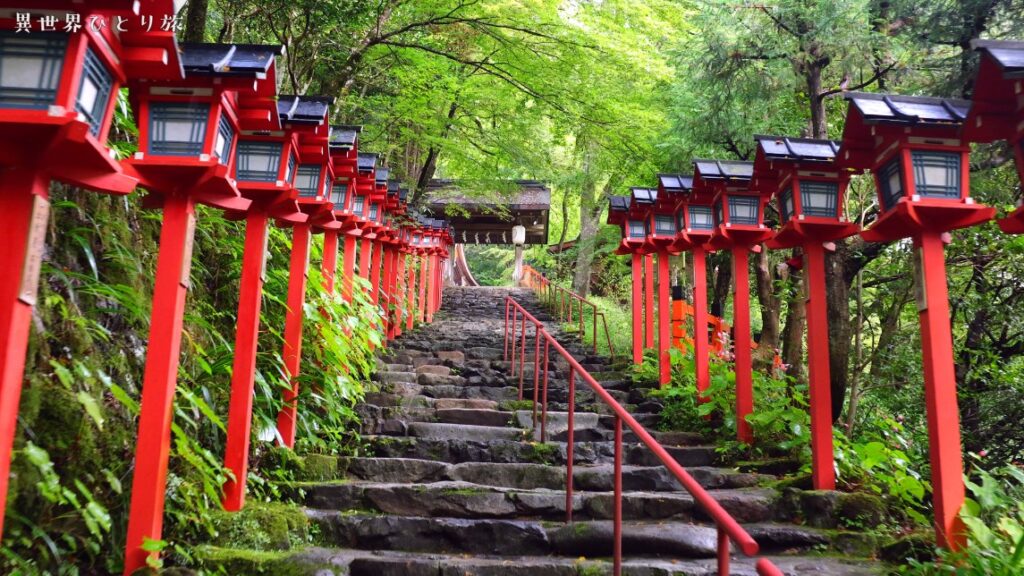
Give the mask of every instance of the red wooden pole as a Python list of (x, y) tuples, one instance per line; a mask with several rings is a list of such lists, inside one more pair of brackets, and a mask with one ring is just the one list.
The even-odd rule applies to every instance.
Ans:
[(614, 422), (614, 452), (613, 503), (613, 576), (621, 576), (622, 570), (622, 531), (623, 509), (623, 480), (622, 476), (623, 454), (623, 430), (621, 417), (616, 416)]
[(965, 547), (965, 527), (958, 515), (965, 498), (959, 419), (949, 305), (942, 235), (938, 232), (925, 232), (913, 238), (920, 266), (917, 275), (923, 301), (918, 302), (922, 341), (922, 351), (929, 436), (929, 444), (936, 536), (938, 545), (955, 550)]
[(194, 203), (190, 197), (169, 196), (165, 199), (154, 290), (151, 322), (143, 380), (139, 426), (136, 442), (135, 464), (126, 541), (125, 576), (144, 566), (148, 557), (156, 555), (141, 549), (147, 539), (161, 540), (174, 398), (179, 361), (182, 327), (194, 233)]
[(0, 531), (1, 535), (8, 490), (10, 464), (17, 427), (17, 420), (31, 320), (47, 223), (49, 177), (25, 168), (6, 171), (0, 183), (0, 266), (4, 272), (0, 277)]
[(426, 300), (429, 262), (428, 257), (425, 255), (420, 258), (420, 276), (418, 306), (418, 316), (421, 323), (425, 322), (427, 318), (427, 307)]
[(370, 265), (371, 300), (375, 304), (380, 304), (380, 288), (382, 269), (384, 244), (378, 241), (374, 241), (372, 251), (372, 261)]
[(424, 302), (425, 314), (427, 323), (432, 323), (434, 310), (433, 308), (434, 296), (434, 292), (436, 288), (436, 282), (434, 282), (436, 263), (436, 255), (430, 254), (427, 258), (427, 273), (425, 277), (427, 283), (426, 290), (427, 288), (426, 298)]
[(338, 230), (325, 230), (324, 234), (322, 268), (322, 274), (324, 278), (324, 290), (328, 293), (333, 293), (335, 289), (337, 269), (338, 245)]
[(394, 290), (395, 298), (395, 308), (392, 338), (397, 337), (401, 335), (404, 322), (405, 305), (404, 300), (406, 292), (406, 253), (396, 250), (395, 258), (396, 260), (396, 278)]
[(355, 272), (355, 262), (357, 242), (357, 236), (346, 235), (344, 241), (343, 264), (343, 297), (350, 303), (353, 297), (353, 279)]
[(392, 291), (394, 271), (394, 253), (390, 246), (382, 243), (381, 246), (383, 254), (383, 274), (381, 291), (384, 311), (384, 318), (385, 338), (389, 339), (393, 338), (392, 317), (391, 306), (392, 308)]
[(655, 314), (654, 289), (654, 267), (652, 254), (646, 254), (644, 257), (644, 278), (645, 300), (645, 348), (654, 348), (655, 344), (654, 319)]
[(413, 255), (409, 258), (408, 267), (408, 272), (407, 301), (408, 313), (406, 319), (406, 329), (411, 332), (414, 327), (414, 323), (417, 317), (418, 313), (416, 301), (416, 285), (417, 271), (415, 267), (418, 258)]
[(733, 272), (735, 287), (733, 307), (734, 317), (734, 333), (733, 344), (735, 357), (737, 438), (741, 441), (750, 444), (753, 440), (752, 430), (745, 417), (753, 412), (753, 407), (751, 337), (749, 303), (749, 257), (746, 246), (737, 246), (732, 248)]
[(658, 344), (659, 366), (659, 384), (663, 387), (671, 382), (671, 366), (669, 350), (671, 345), (670, 303), (670, 277), (669, 254), (663, 251), (658, 253)]
[(693, 298), (694, 318), (694, 351), (696, 379), (696, 386), (699, 394), (703, 398), (710, 384), (709, 367), (709, 349), (707, 315), (706, 268), (706, 252), (702, 247), (697, 246), (692, 249), (693, 259), (694, 294)]
[(370, 276), (370, 270), (372, 251), (372, 241), (369, 239), (363, 238), (360, 244), (359, 257), (360, 276), (369, 282)]
[(632, 317), (633, 339), (633, 360), (634, 364), (638, 365), (642, 364), (643, 358), (643, 273), (642, 262), (643, 256), (638, 253), (632, 253)]
[(309, 260), (309, 241), (311, 237), (311, 225), (307, 223), (294, 225), (289, 272), (289, 280), (283, 354), (285, 369), (291, 383), (291, 389), (284, 393), (284, 405), (278, 414), (277, 423), (281, 445), (290, 448), (294, 446), (296, 431), (297, 398), (299, 391), (297, 378), (300, 372), (304, 301), (307, 281), (307, 271)]
[(811, 425), (812, 475), (814, 490), (835, 490), (835, 485), (832, 422), (828, 320), (827, 316), (824, 248), (820, 242), (808, 242), (803, 246), (806, 268), (804, 281), (808, 283), (807, 324), (809, 394)]
[(225, 453), (225, 465), (234, 475), (234, 480), (230, 479), (224, 484), (223, 509), (230, 511), (239, 511), (244, 506), (251, 430), (253, 395), (262, 295), (268, 216), (263, 210), (251, 210), (247, 216), (238, 308)]

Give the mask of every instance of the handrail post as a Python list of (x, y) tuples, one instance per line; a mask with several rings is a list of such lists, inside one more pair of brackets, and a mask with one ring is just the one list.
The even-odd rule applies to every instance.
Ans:
[(540, 441), (545, 444), (547, 440), (546, 429), (546, 425), (548, 402), (548, 388), (550, 364), (549, 363), (550, 359), (549, 355), (550, 345), (546, 331), (545, 334), (544, 363), (544, 377), (543, 382), (542, 405), (541, 428), (541, 436)]
[(510, 377), (515, 377), (516, 355), (517, 324), (517, 319), (519, 312), (518, 307), (514, 307), (512, 311), (511, 340), (510, 372)]
[(573, 473), (574, 447), (574, 427), (575, 395), (575, 369), (570, 366), (568, 379), (567, 440), (567, 473), (566, 480), (567, 484), (566, 495), (566, 523), (572, 523), (573, 501), (573, 486), (574, 482)]
[(532, 421), (534, 431), (536, 432), (537, 424), (539, 393), (539, 385), (540, 349), (541, 331), (540, 326), (535, 324), (535, 343), (534, 366), (533, 402)]
[(720, 524), (717, 528), (717, 558), (718, 572), (719, 576), (729, 576), (730, 562), (730, 543), (728, 534)]
[(522, 401), (524, 396), (524, 383), (526, 340), (526, 316), (524, 310), (521, 328), (521, 347), (520, 354), (519, 377), (518, 401)]
[(614, 441), (615, 445), (614, 466), (614, 490), (613, 503), (614, 507), (613, 520), (613, 576), (621, 576), (622, 564), (622, 539), (623, 491), (622, 469), (623, 453), (623, 439), (622, 418), (616, 415), (615, 420)]
[(509, 321), (510, 301), (509, 297), (506, 297), (505, 306), (505, 319), (504, 342), (504, 353), (503, 360), (508, 361), (509, 350), (508, 349), (509, 338), (508, 337)]
[(593, 352), (596, 356), (598, 350), (597, 343), (597, 319), (598, 313), (596, 304), (592, 304), (592, 320), (593, 328), (592, 332), (593, 342)]

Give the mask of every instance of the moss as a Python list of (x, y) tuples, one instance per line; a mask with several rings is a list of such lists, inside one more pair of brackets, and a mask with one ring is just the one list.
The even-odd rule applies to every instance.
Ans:
[(316, 573), (316, 568), (305, 562), (298, 561), (296, 551), (282, 552), (273, 552), (226, 548), (210, 546), (201, 546), (196, 549), (196, 555), (199, 567), (212, 573), (229, 574), (262, 574), (278, 576), (297, 576)]
[(533, 400), (506, 400), (499, 403), (499, 410), (504, 411), (533, 410)]
[(338, 458), (334, 456), (311, 454), (304, 457), (302, 465), (296, 476), (299, 480), (315, 481), (330, 480), (338, 477)]
[(835, 551), (839, 552), (845, 557), (874, 557), (878, 550), (878, 540), (876, 536), (870, 533), (850, 532), (840, 532), (836, 531), (831, 536), (831, 546)]
[(841, 524), (853, 527), (868, 528), (875, 527), (882, 523), (885, 517), (885, 505), (881, 498), (872, 494), (860, 493), (844, 494), (840, 499), (838, 509), (838, 514)]
[(881, 547), (880, 554), (882, 559), (890, 562), (904, 564), (911, 558), (921, 562), (928, 562), (935, 559), (936, 555), (934, 536), (931, 532), (919, 532), (909, 534), (889, 542)]
[(581, 557), (575, 563), (576, 572), (577, 576), (603, 576), (611, 572), (611, 566), (604, 562), (587, 561)]
[(531, 449), (530, 453), (526, 455), (530, 462), (542, 464), (553, 464), (558, 450), (557, 446), (553, 444), (543, 443), (530, 443)]
[(297, 506), (275, 503), (250, 503), (240, 512), (219, 512), (214, 515), (213, 522), (217, 535), (214, 541), (216, 545), (235, 548), (246, 548), (262, 551), (288, 550), (303, 545), (309, 541), (309, 522), (303, 510)]

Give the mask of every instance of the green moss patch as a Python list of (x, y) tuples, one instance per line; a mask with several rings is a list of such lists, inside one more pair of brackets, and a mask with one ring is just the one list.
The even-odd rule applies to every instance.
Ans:
[(213, 542), (218, 546), (232, 548), (242, 548), (257, 551), (275, 551), (292, 550), (304, 546), (310, 539), (309, 522), (303, 510), (297, 506), (277, 503), (250, 503), (240, 512), (219, 512), (214, 517), (214, 525), (217, 535)]

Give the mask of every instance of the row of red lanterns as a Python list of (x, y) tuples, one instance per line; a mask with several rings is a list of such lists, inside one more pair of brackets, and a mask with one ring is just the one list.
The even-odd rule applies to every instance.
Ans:
[[(633, 188), (630, 195), (611, 198), (608, 223), (621, 225), (624, 237), (617, 253), (633, 255), (634, 362), (642, 362), (641, 324), (652, 325), (651, 254), (659, 255), (659, 380), (664, 385), (670, 381), (668, 303), (669, 255), (690, 251), (694, 262), (694, 346), (697, 389), (703, 394), (709, 384), (705, 255), (709, 250), (731, 250), (733, 266), (737, 433), (740, 441), (753, 442), (753, 432), (744, 417), (753, 412), (749, 303), (748, 254), (764, 243), (771, 249), (801, 247), (805, 275), (813, 482), (816, 489), (835, 489), (825, 271), (826, 253), (834, 248), (833, 242), (859, 233), (864, 240), (877, 243), (912, 238), (920, 319), (937, 541), (951, 549), (963, 544), (963, 527), (957, 516), (964, 500), (963, 471), (944, 254), (950, 231), (983, 223), (994, 217), (994, 209), (976, 203), (969, 194), (969, 144), (1006, 140), (1014, 151), (1018, 172), (1024, 184), (1024, 42), (978, 41), (974, 47), (982, 56), (972, 101), (862, 93), (846, 93), (849, 106), (841, 142), (756, 135), (757, 150), (754, 162), (695, 160), (693, 175), (660, 174), (657, 188)], [(880, 214), (868, 229), (862, 230), (843, 215), (844, 196), (852, 175), (873, 172)], [(998, 223), (1008, 233), (1024, 233), (1023, 206)], [(765, 207), (774, 197), (781, 227), (775, 231), (764, 225)], [(645, 319), (640, 302), (646, 297), (648, 314)], [(644, 291), (645, 262), (648, 289)]]
[[(406, 214), (406, 193), (373, 154), (358, 152), (359, 127), (329, 125), (331, 98), (277, 95), (275, 64), (281, 47), (225, 44), (177, 44), (173, 30), (142, 29), (148, 16), (158, 21), (175, 11), (173, 0), (105, 0), (87, 5), (71, 0), (5, 4), (0, 14), (0, 165), (5, 172), (0, 200), (0, 262), (11, 272), (0, 283), (0, 527), (2, 522), (32, 308), (35, 303), (51, 179), (105, 193), (128, 194), (140, 185), (147, 190), (143, 205), (163, 212), (143, 386), (124, 573), (146, 565), (145, 540), (161, 538), (172, 415), (197, 204), (220, 207), (228, 218), (246, 221), (225, 462), (235, 478), (225, 485), (224, 509), (237, 510), (244, 505), (257, 342), (270, 220), (293, 230), (283, 358), (293, 386), (277, 419), (281, 445), (294, 444), (306, 280), (312, 234), (324, 234), (324, 290), (335, 291), (339, 236), (344, 236), (343, 296), (351, 301), (359, 241), (359, 274), (371, 282), (371, 299), (383, 306), (382, 326), (390, 340), (413, 326), (414, 319), (429, 322), (440, 305), (441, 270), (453, 238), (445, 221)], [(139, 150), (119, 163), (106, 145), (119, 89), (127, 86), (139, 126)], [(45, 22), (56, 14), (77, 14), (80, 22), (118, 20), (126, 29), (85, 25), (76, 30), (48, 30)], [(413, 269), (419, 260), (419, 294)]]

